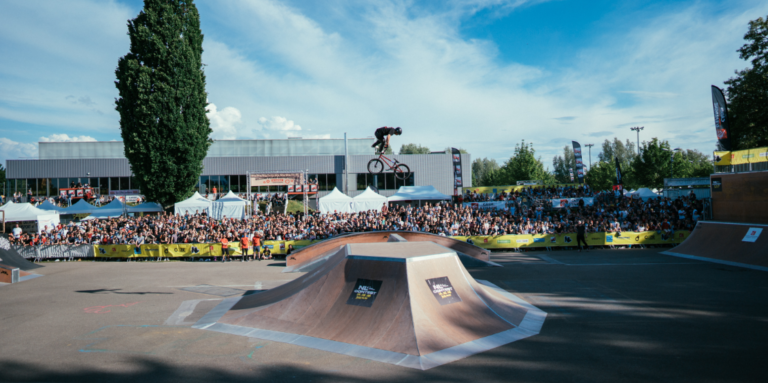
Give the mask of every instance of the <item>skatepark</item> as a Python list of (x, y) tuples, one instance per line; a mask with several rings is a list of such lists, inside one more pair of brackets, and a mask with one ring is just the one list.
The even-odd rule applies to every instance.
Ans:
[(467, 268), (473, 279), (490, 282), (547, 314), (539, 334), (422, 371), (418, 369), (282, 342), (192, 327), (226, 299), (257, 299), (268, 291), (310, 276), (312, 272), (283, 273), (284, 261), (237, 263), (139, 262), (123, 263), (77, 262), (47, 262), (34, 271), (42, 277), (0, 287), (3, 345), (0, 351), (2, 381), (254, 381), (386, 381), (399, 380), (442, 381), (602, 381), (632, 380), (657, 381), (762, 381), (762, 356), (766, 352), (765, 318), (767, 314), (768, 282), (763, 271), (664, 255), (659, 249), (492, 253), (489, 260), (504, 267)]

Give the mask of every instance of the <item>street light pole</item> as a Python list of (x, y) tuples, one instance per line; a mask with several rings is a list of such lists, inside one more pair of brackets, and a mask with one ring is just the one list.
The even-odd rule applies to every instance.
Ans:
[(639, 132), (645, 128), (643, 127), (631, 127), (630, 129), (637, 132), (637, 145), (638, 151), (637, 153), (639, 156), (640, 152), (639, 133)]
[(590, 165), (589, 170), (591, 170), (591, 165), (592, 167), (591, 160), (591, 147), (595, 146), (593, 145), (595, 144), (586, 144), (585, 147), (586, 145), (589, 149), (589, 163)]

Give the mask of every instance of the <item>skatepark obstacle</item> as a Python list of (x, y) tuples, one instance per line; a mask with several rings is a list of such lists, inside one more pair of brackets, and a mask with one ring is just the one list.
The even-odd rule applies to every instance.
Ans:
[(424, 370), (507, 344), (539, 333), (547, 314), (523, 300), (487, 282), (476, 281), (465, 269), (455, 251), (432, 242), (407, 242), (403, 236), (387, 234), (388, 243), (348, 243), (312, 271), (284, 285), (261, 293), (226, 299), (197, 322), (193, 327), (208, 330), (287, 343)]
[(768, 225), (703, 221), (699, 221), (689, 237), (681, 244), (669, 250), (661, 253), (668, 255), (760, 270), (768, 271)]

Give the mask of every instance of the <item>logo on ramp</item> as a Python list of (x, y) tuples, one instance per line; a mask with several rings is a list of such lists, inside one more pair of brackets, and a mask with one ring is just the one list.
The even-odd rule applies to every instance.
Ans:
[(437, 277), (439, 278), (427, 279), (426, 282), (435, 297), (441, 305), (445, 305), (453, 303), (461, 302), (461, 299), (456, 292), (448, 278), (449, 277)]
[(346, 304), (368, 307), (371, 307), (380, 289), (382, 282), (377, 280), (357, 279), (357, 282)]

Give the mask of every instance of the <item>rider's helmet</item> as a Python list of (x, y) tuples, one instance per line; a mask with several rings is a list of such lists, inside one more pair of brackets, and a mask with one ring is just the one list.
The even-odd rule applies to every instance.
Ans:
[(402, 133), (402, 129), (400, 127), (396, 127), (398, 128), (395, 128), (395, 134), (397, 135), (401, 135)]

